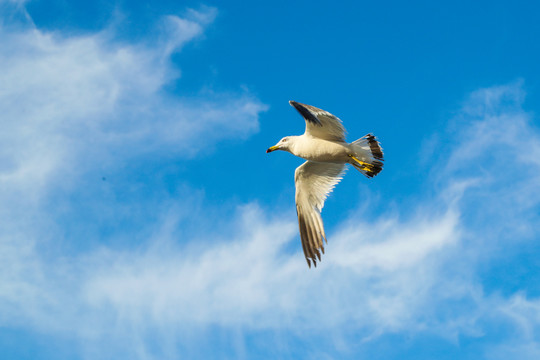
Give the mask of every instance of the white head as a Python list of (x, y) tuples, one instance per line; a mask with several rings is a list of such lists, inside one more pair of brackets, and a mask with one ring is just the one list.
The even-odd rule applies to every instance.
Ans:
[(289, 136), (282, 138), (277, 144), (267, 149), (266, 153), (269, 153), (276, 150), (282, 150), (290, 152), (292, 144), (294, 143), (295, 136)]

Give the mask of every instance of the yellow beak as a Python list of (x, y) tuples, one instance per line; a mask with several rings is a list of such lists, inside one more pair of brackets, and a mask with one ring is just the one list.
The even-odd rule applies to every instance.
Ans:
[(278, 149), (280, 147), (276, 146), (273, 146), (269, 148), (266, 150), (266, 153), (269, 153)]

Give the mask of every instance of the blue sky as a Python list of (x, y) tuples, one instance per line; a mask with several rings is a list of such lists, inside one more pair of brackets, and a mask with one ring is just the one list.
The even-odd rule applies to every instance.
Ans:
[[(249, 2), (107, 1), (83, 2), (0, 0), (0, 351), (6, 359), (457, 359), (538, 359), (540, 355), (540, 90), (539, 5), (532, 1), (372, 2)], [(323, 216), (329, 241), (320, 267), (309, 270), (303, 258), (294, 209), (293, 171), (302, 161), (286, 153), (264, 153), (283, 136), (303, 133), (304, 122), (287, 101), (294, 100), (326, 109), (344, 120), (350, 142), (371, 131), (378, 136), (385, 150), (385, 170), (372, 180), (350, 170), (325, 204)]]

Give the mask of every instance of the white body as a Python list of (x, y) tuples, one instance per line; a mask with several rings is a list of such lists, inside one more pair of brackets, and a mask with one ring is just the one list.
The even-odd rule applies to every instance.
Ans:
[(366, 161), (371, 157), (371, 153), (369, 152), (369, 148), (363, 148), (349, 144), (343, 141), (336, 141), (321, 139), (305, 134), (299, 136), (289, 136), (289, 147), (282, 149), (288, 151), (294, 155), (309, 161), (339, 163), (351, 163), (351, 155), (357, 157), (359, 160)]

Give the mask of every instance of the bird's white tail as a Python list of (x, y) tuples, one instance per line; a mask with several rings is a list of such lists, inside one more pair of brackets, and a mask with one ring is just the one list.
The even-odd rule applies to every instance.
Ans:
[(368, 134), (363, 137), (349, 144), (353, 154), (349, 155), (351, 159), (350, 162), (356, 169), (369, 178), (376, 176), (382, 170), (384, 161), (382, 148), (374, 135)]

